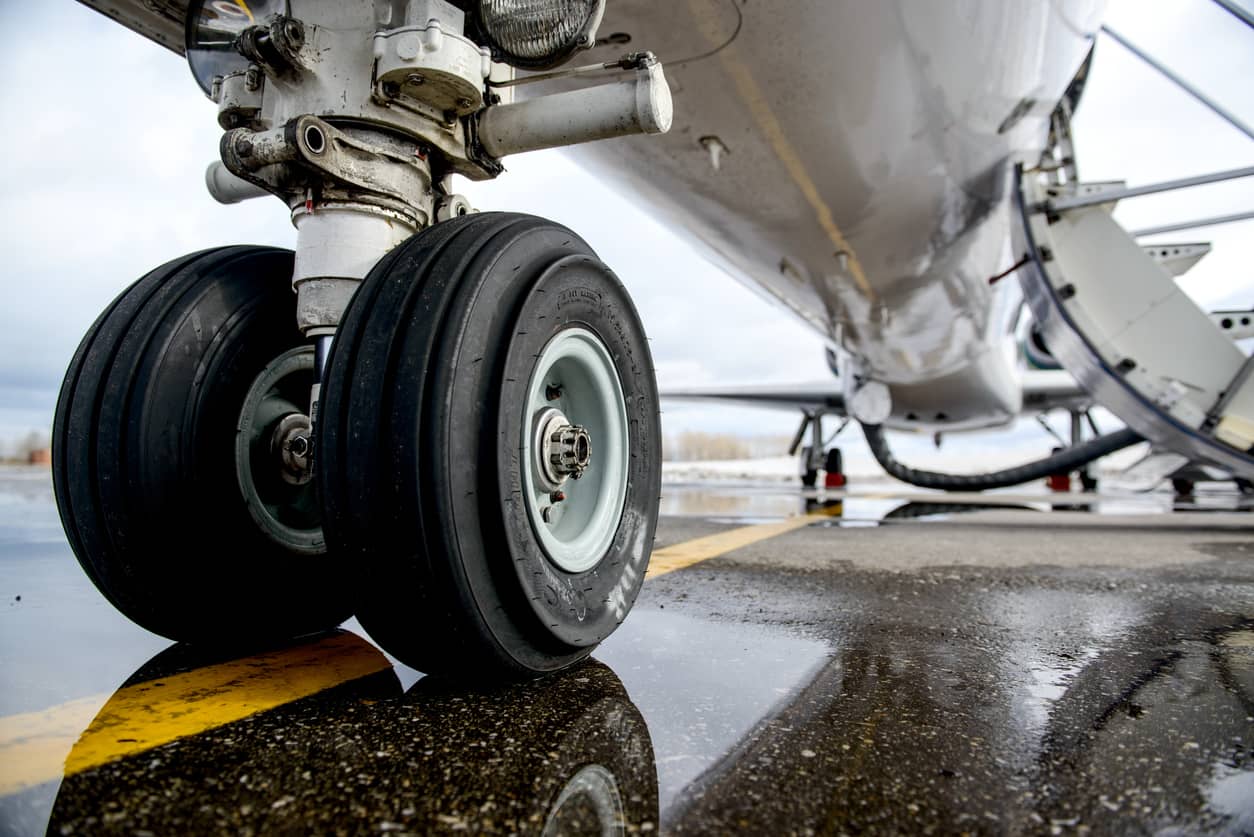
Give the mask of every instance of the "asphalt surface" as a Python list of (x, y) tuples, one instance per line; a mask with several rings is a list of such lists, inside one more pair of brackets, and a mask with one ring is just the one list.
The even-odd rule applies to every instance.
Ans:
[[(60, 531), (44, 471), (8, 470), (0, 479), (0, 833), (118, 833), (601, 833), (601, 824), (621, 819), (627, 832), (816, 834), (825, 833), (1253, 834), (1254, 806), (1254, 519), (1234, 495), (1214, 493), (1177, 507), (1165, 495), (1054, 499), (1012, 492), (990, 498), (911, 494), (888, 484), (806, 499), (790, 486), (667, 485), (658, 550), (718, 533), (747, 544), (650, 579), (628, 621), (587, 664), (553, 678), (506, 688), (466, 687), (392, 664), (356, 627), (281, 649), (198, 652), (145, 633), (111, 610), (78, 569)], [(809, 512), (808, 524), (751, 543), (752, 528)]]

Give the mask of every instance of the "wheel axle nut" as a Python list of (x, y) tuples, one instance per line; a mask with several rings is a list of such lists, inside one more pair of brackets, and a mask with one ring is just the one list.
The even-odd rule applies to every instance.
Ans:
[(298, 435), (288, 441), (285, 447), (296, 457), (305, 457), (309, 451), (309, 440), (306, 436)]
[(559, 502), (566, 497), (560, 490), (567, 479), (579, 479), (589, 467), (591, 459), (591, 435), (585, 427), (573, 425), (561, 411), (552, 406), (542, 410), (534, 420), (532, 464), (535, 487), (550, 495), (551, 502)]
[(306, 484), (312, 477), (312, 463), (310, 458), (313, 452), (311, 420), (303, 414), (290, 414), (282, 419), (274, 429), (271, 444), (271, 451), (277, 458), (278, 472), (280, 477), (289, 484), (300, 485)]
[(550, 435), (549, 460), (555, 473), (561, 476), (569, 476), (578, 480), (590, 464), (591, 452), (591, 438), (586, 428), (576, 425), (565, 425)]

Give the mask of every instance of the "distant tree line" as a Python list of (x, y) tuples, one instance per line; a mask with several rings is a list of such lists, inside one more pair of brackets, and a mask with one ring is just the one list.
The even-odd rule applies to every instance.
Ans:
[(49, 433), (37, 431), (31, 431), (25, 435), (15, 438), (0, 440), (0, 461), (26, 463), (29, 459), (32, 452), (48, 449), (50, 442)]
[(699, 431), (685, 431), (666, 435), (663, 440), (663, 458), (668, 461), (689, 461), (734, 460), (785, 456), (790, 439), (786, 436), (744, 436), (728, 433), (711, 433)]

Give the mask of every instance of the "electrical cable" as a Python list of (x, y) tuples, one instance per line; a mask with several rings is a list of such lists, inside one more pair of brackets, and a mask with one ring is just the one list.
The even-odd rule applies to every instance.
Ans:
[(685, 65), (704, 60), (716, 55), (731, 45), (739, 36), (745, 23), (743, 13), (735, 0), (729, 0), (731, 6), (736, 15), (736, 23), (732, 33), (722, 44), (710, 50), (697, 55), (675, 60), (668, 60), (664, 62), (667, 69), (673, 70)]

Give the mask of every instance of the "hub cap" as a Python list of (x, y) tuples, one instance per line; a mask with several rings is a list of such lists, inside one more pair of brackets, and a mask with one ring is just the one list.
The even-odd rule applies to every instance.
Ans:
[(541, 352), (529, 383), (522, 443), (523, 463), (523, 493), (534, 530), (550, 562), (568, 573), (584, 572), (595, 566), (608, 549), (619, 526), (625, 501), (629, 452), (628, 425), (622, 388), (613, 361), (598, 335), (587, 329), (578, 326), (558, 333)]
[(272, 362), (257, 376), (244, 400), (237, 425), (235, 452), (236, 472), (241, 492), (251, 515), (263, 532), (274, 541), (296, 552), (319, 554), (325, 550), (315, 487), (311, 480), (310, 462), (311, 430), (307, 413), (309, 396), (314, 374), (314, 353), (312, 347), (301, 347), (287, 351)]

